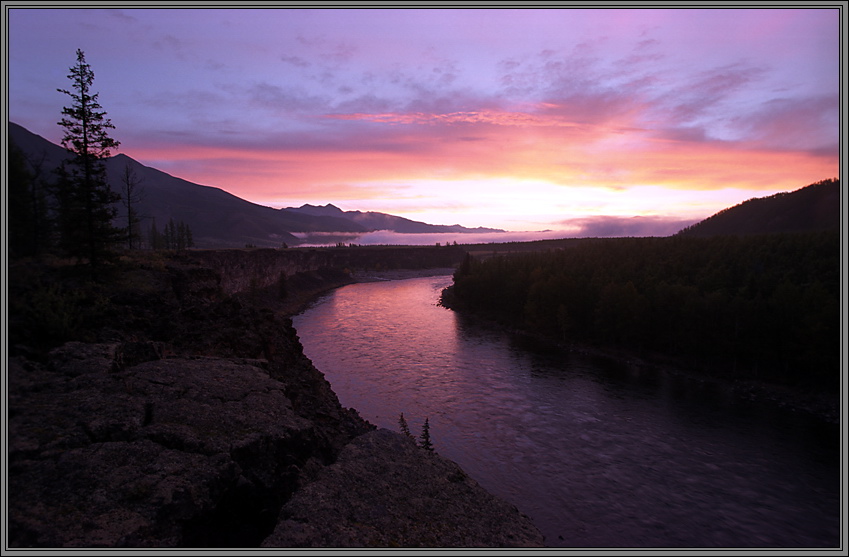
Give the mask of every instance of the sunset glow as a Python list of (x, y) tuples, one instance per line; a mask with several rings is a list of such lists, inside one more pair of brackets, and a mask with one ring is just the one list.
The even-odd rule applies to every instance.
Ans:
[(252, 202), (277, 207), (332, 203), (344, 210), (380, 211), (427, 222), (513, 230), (572, 230), (637, 218), (646, 234), (663, 234), (750, 198), (795, 190), (820, 180), (839, 176), (840, 13), (838, 9), (489, 9), (471, 10), (351, 9), (119, 9), (9, 9), (8, 119), (54, 142), (62, 138), (57, 122), (66, 99), (58, 91), (79, 47), (96, 73), (94, 88), (115, 127), (120, 151), (144, 164), (198, 184), (218, 187)]

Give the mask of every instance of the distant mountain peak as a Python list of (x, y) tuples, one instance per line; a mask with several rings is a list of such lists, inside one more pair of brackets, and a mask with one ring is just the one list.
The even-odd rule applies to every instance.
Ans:
[(327, 209), (341, 212), (341, 209), (334, 205), (330, 203), (323, 205), (319, 205), (305, 204), (300, 207), (300, 209)]
[(294, 211), (313, 216), (330, 216), (337, 217), (344, 216), (344, 211), (332, 204), (329, 203), (325, 205), (319, 205), (305, 204), (298, 208), (286, 208), (283, 210)]

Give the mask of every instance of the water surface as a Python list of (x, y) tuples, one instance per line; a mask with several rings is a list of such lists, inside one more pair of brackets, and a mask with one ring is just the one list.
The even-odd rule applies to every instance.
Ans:
[(839, 544), (840, 520), (839, 429), (767, 407), (736, 400), (720, 385), (667, 376), (649, 368), (575, 353), (536, 350), (501, 330), (485, 327), (437, 305), (440, 291), (452, 282), (450, 275), (349, 285), (326, 296), (293, 320), (307, 355), (325, 375), (344, 406), (357, 409), (363, 417), (376, 425), (398, 431), (398, 417), (402, 412), (416, 436), (428, 417), (431, 439), (438, 453), (456, 462), (487, 490), (509, 501), (534, 521), (552, 547), (834, 547)]

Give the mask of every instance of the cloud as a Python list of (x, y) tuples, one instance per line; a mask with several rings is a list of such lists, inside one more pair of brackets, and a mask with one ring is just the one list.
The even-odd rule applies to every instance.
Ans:
[(802, 98), (776, 98), (763, 102), (756, 111), (734, 118), (734, 124), (739, 133), (748, 141), (763, 149), (805, 151), (818, 156), (826, 155), (833, 156), (838, 153), (839, 135), (839, 100), (837, 95), (819, 95)]
[(321, 59), (332, 63), (332, 66), (337, 68), (351, 61), (358, 52), (358, 47), (353, 43), (344, 41), (330, 40), (322, 36), (306, 37), (300, 34), (295, 40)]
[(359, 235), (347, 233), (295, 233), (304, 242), (303, 247), (330, 245), (340, 241), (364, 245), (434, 245), (438, 243), (445, 245), (454, 243), (463, 244), (482, 244), (489, 243), (522, 242), (569, 237), (569, 235), (561, 231), (498, 232), (435, 233), (400, 233), (388, 230), (379, 230)]
[[(500, 88), (475, 90), (457, 85), (467, 81), (469, 69), (432, 51), (415, 66), (357, 66), (348, 70), (337, 62), (357, 53), (358, 48), (344, 41), (299, 37), (297, 42), (308, 50), (279, 58), (297, 74), (278, 81), (268, 79), (219, 87), (214, 93), (198, 94), (194, 91), (173, 95), (166, 101), (183, 111), (170, 121), (177, 127), (181, 118), (200, 132), (194, 135), (195, 144), (226, 146), (234, 123), (243, 129), (234, 147), (293, 152), (417, 154), (430, 158), (410, 165), (419, 168), (442, 156), (440, 164), (480, 170), (488, 158), (493, 173), (531, 167), (517, 158), (532, 157), (538, 166), (568, 165), (588, 176), (602, 168), (607, 177), (614, 170), (623, 179), (632, 173), (624, 165), (631, 153), (658, 152), (674, 144), (715, 145), (721, 148), (797, 149), (801, 141), (798, 133), (776, 134), (780, 124), (769, 119), (778, 114), (791, 130), (790, 109), (760, 107), (763, 116), (726, 111), (740, 95), (762, 81), (768, 69), (738, 61), (695, 73), (683, 68), (676, 75), (662, 53), (660, 40), (644, 36), (620, 48), (621, 56), (605, 60), (601, 52), (604, 41), (585, 42), (569, 50), (548, 49), (502, 59), (489, 68), (499, 78)], [(806, 123), (804, 148), (818, 154), (828, 151), (834, 143), (814, 141), (822, 118), (797, 119), (796, 130)], [(221, 107), (237, 108), (230, 117), (222, 117)], [(482, 146), (501, 146), (487, 155)], [(215, 119), (199, 116), (203, 113), (220, 115)], [(323, 84), (317, 90), (309, 82)], [(608, 146), (618, 150), (603, 153)]]
[(698, 221), (691, 219), (682, 219), (678, 217), (658, 216), (635, 216), (631, 217), (613, 216), (595, 216), (566, 220), (559, 223), (564, 229), (570, 230), (572, 235), (580, 237), (632, 237), (655, 236), (669, 236)]
[[(116, 125), (123, 153), (194, 182), (222, 187), (242, 197), (264, 203), (300, 197), (316, 204), (364, 198), (363, 209), (427, 193), (418, 201), (434, 215), (449, 215), (464, 223), (492, 207), (492, 220), (478, 221), (495, 227), (498, 219), (530, 222), (540, 204), (557, 213), (542, 224), (573, 214), (669, 214), (674, 209), (649, 203), (632, 212), (633, 186), (659, 187), (709, 198), (729, 188), (772, 192), (792, 189), (839, 173), (838, 10), (451, 10), (114, 10), (13, 10), (10, 14), (10, 116), (38, 132), (53, 131), (62, 104), (54, 89), (63, 84), (79, 40), (92, 59), (103, 104)], [(639, 233), (661, 222), (617, 221), (610, 217), (582, 223), (588, 233)], [(698, 212), (690, 206), (678, 205), (687, 216)], [(452, 212), (445, 200), (464, 205)], [(609, 199), (604, 189), (617, 189)]]
[(325, 117), (343, 120), (363, 120), (394, 125), (437, 125), (468, 124), (485, 124), (499, 126), (572, 126), (574, 125), (559, 118), (552, 118), (521, 112), (488, 110), (443, 113), (423, 112), (413, 112), (407, 113), (391, 112), (375, 114), (363, 113), (335, 114), (329, 114)]
[(284, 62), (292, 65), (299, 68), (306, 68), (311, 67), (312, 63), (298, 56), (282, 56), (281, 59)]
[(118, 9), (109, 9), (105, 11), (110, 16), (122, 23), (127, 23), (134, 24), (138, 22), (138, 19), (135, 17), (127, 14), (126, 11)]
[(309, 93), (301, 88), (291, 87), (286, 88), (269, 82), (259, 82), (245, 87), (231, 86), (227, 88), (235, 98), (241, 98), (246, 106), (268, 111), (277, 115), (291, 115), (297, 113), (311, 113), (320, 108), (326, 107), (329, 101), (328, 97)]
[(699, 143), (736, 141), (740, 134), (729, 128), (733, 118), (756, 103), (764, 94), (758, 89), (767, 82), (772, 70), (767, 66), (739, 60), (696, 71), (672, 61), (668, 54), (660, 54), (661, 43), (657, 39), (647, 38), (636, 43), (620, 57), (606, 58), (601, 55), (601, 42), (580, 44), (570, 51), (545, 50), (535, 56), (517, 57), (502, 60), (498, 66), (505, 96), (536, 98), (539, 106), (546, 109), (537, 113), (556, 121), (593, 126), (604, 126), (617, 133), (625, 131), (648, 132), (658, 139)]
[(705, 128), (696, 126), (681, 126), (677, 127), (656, 129), (652, 135), (655, 137), (675, 142), (697, 143), (708, 142), (716, 142), (716, 138), (710, 138), (706, 132)]
[(154, 42), (154, 46), (163, 50), (168, 50), (173, 52), (179, 57), (183, 57), (185, 51), (189, 45), (186, 41), (171, 34), (166, 34)]
[(698, 73), (684, 80), (656, 99), (658, 108), (657, 112), (664, 112), (675, 122), (688, 124), (701, 118), (706, 117), (712, 120), (722, 116), (722, 112), (717, 113), (723, 102), (740, 93), (749, 85), (761, 80), (767, 71), (762, 67), (757, 67), (738, 62)]

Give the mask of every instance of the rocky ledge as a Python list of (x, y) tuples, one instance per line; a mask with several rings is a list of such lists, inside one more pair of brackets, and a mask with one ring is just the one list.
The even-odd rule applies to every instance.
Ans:
[(299, 547), (319, 545), (323, 547), (534, 547), (543, 544), (537, 529), (511, 505), (487, 493), (455, 463), (421, 448), (411, 439), (385, 429), (379, 429), (357, 437), (343, 449), (335, 463), (321, 470), (317, 479), (298, 492), (284, 505), (274, 532), (262, 543), (263, 547)]
[[(225, 294), (214, 286), (219, 279), (208, 269), (164, 265), (131, 270), (132, 280), (112, 283), (100, 326), (85, 332), (92, 338), (68, 341), (41, 355), (17, 345), (8, 362), (8, 547), (143, 547), (542, 547), (542, 535), (516, 508), (486, 492), (454, 463), (421, 448), (400, 433), (375, 428), (352, 410), (341, 407), (328, 382), (304, 355), (290, 319), (246, 297)], [(12, 289), (26, 300), (39, 280)], [(12, 312), (12, 325), (27, 326), (19, 308)]]

